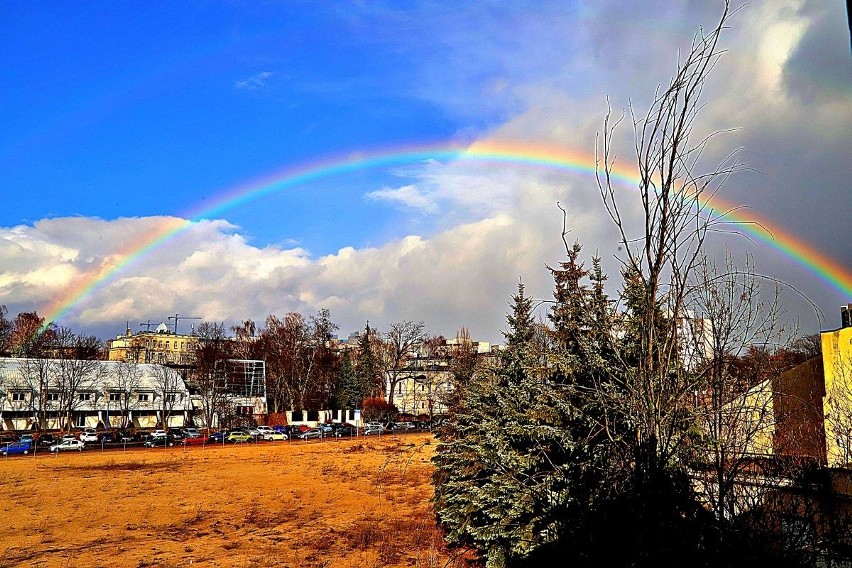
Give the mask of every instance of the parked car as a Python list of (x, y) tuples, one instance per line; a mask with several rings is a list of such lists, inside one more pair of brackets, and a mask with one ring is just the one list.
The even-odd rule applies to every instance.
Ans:
[(221, 443), (227, 438), (228, 434), (228, 430), (219, 431), (214, 433), (210, 435), (208, 439), (208, 443), (217, 443), (215, 442)]
[(331, 424), (326, 423), (322, 423), (317, 425), (317, 428), (321, 429), (325, 435), (331, 434), (333, 430), (333, 425)]
[(176, 441), (181, 441), (187, 437), (182, 429), (169, 429), (168, 435), (172, 437)]
[(248, 442), (255, 440), (248, 432), (239, 430), (235, 430), (230, 432), (226, 438), (226, 441), (235, 443)]
[(184, 433), (186, 438), (197, 438), (202, 437), (202, 433), (198, 428), (192, 427), (188, 427), (183, 429), (183, 433)]
[(57, 439), (54, 435), (49, 433), (46, 433), (39, 436), (38, 445), (50, 446), (59, 443)]
[(72, 450), (82, 451), (85, 446), (84, 442), (73, 437), (69, 438), (65, 436), (61, 442), (50, 447), (50, 452), (56, 452)]
[(351, 424), (345, 423), (347, 424), (336, 424), (333, 430), (332, 435), (336, 437), (349, 437), (357, 435), (357, 428)]
[(298, 438), (302, 439), (321, 438), (327, 435), (322, 428), (317, 427), (308, 430), (298, 435)]
[(113, 437), (115, 441), (122, 442), (130, 442), (134, 441), (134, 436), (130, 431), (124, 430), (119, 430), (115, 432)]
[(159, 438), (165, 438), (167, 434), (165, 430), (159, 429), (155, 430), (153, 430), (150, 435), (150, 437)]
[(20, 436), (19, 441), (19, 442), (26, 443), (30, 444), (31, 446), (35, 445), (35, 441), (32, 433), (25, 433)]
[(391, 424), (391, 430), (396, 431), (407, 431), (415, 429), (414, 423), (408, 422), (399, 422)]
[(5, 447), (0, 448), (0, 454), (6, 456), (16, 454), (28, 454), (31, 448), (31, 444), (28, 442), (16, 442), (3, 446)]
[(62, 436), (60, 443), (62, 442), (69, 441), (78, 441), (78, 438), (72, 434), (67, 434)]
[(371, 435), (380, 435), (384, 433), (385, 429), (382, 425), (377, 426), (373, 425), (369, 425), (364, 428), (362, 433), (364, 436)]
[(263, 437), (267, 434), (271, 433), (274, 431), (272, 427), (264, 425), (259, 425), (256, 429), (258, 433), (258, 436)]
[(171, 435), (161, 436), (155, 436), (151, 435), (143, 444), (147, 447), (170, 447), (174, 446), (174, 440)]
[(209, 437), (203, 436), (199, 436), (195, 437), (189, 437), (185, 438), (182, 442), (185, 446), (192, 445), (203, 445), (211, 441)]
[(87, 428), (80, 432), (79, 439), (83, 442), (98, 442), (98, 435), (95, 429)]
[(280, 432), (275, 431), (271, 431), (263, 434), (261, 438), (262, 440), (269, 441), (285, 440), (289, 438), (287, 434)]

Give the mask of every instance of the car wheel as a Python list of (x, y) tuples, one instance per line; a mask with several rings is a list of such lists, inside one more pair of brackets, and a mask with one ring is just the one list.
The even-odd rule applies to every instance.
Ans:
[(26, 450), (22, 453), (25, 455), (26, 455), (30, 452), (27, 450)]

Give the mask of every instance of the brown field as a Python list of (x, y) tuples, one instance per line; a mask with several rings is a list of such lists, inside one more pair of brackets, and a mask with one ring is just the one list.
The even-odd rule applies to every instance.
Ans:
[(15, 456), (0, 460), (0, 566), (125, 567), (220, 566), (261, 567), (437, 567), (457, 564), (444, 546), (431, 511), (430, 459), (434, 443), (430, 434), (415, 434), (338, 441), (272, 442), (222, 447), (162, 448), (115, 451), (88, 450), (57, 455)]

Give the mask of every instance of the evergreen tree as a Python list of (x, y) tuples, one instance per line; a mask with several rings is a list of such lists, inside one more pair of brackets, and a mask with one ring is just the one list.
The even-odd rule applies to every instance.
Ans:
[(488, 566), (496, 567), (520, 565), (528, 558), (551, 546), (559, 538), (572, 503), (571, 491), (567, 484), (572, 477), (570, 470), (579, 462), (575, 452), (583, 450), (571, 438), (570, 422), (578, 418), (565, 394), (566, 387), (548, 378), (543, 354), (539, 349), (531, 299), (526, 297), (521, 283), (507, 318), (508, 329), (504, 334), (508, 345), (496, 367), (476, 375), (451, 414), (451, 420), (438, 434), (440, 442), (435, 455), (436, 472), (434, 476), (436, 512), (450, 542), (474, 547), (482, 554)]
[(362, 387), (351, 358), (349, 350), (343, 352), (340, 368), (340, 374), (338, 384), (338, 389), (335, 397), (339, 408), (348, 409), (352, 409), (359, 407), (364, 398)]
[(375, 336), (375, 330), (372, 329), (367, 321), (364, 333), (359, 337), (358, 344), (358, 351), (356, 372), (360, 383), (360, 388), (364, 398), (371, 398), (381, 396), (383, 392), (379, 361), (374, 348)]

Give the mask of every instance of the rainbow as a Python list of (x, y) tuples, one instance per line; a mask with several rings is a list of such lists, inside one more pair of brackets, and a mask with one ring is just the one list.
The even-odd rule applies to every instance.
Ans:
[[(475, 163), (515, 165), (592, 176), (595, 172), (595, 157), (556, 146), (513, 141), (488, 141), (466, 146), (447, 144), (397, 148), (368, 152), (357, 152), (279, 171), (225, 191), (199, 209), (189, 211), (177, 218), (165, 219), (136, 242), (116, 251), (110, 258), (117, 259), (84, 276), (40, 310), (47, 322), (57, 321), (107, 284), (124, 269), (201, 220), (212, 218), (248, 202), (314, 181), (362, 170), (376, 169), (434, 161), (467, 161)], [(767, 244), (801, 265), (846, 297), (852, 297), (852, 272), (799, 238), (789, 233), (771, 221), (717, 196), (711, 196), (705, 205), (719, 218), (737, 224), (737, 230)], [(613, 172), (612, 181), (629, 187), (637, 187), (636, 173), (618, 166)]]

